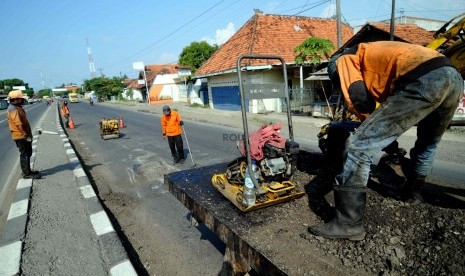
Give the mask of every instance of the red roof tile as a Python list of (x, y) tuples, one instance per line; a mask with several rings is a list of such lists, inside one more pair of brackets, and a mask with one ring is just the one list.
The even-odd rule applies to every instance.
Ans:
[[(399, 38), (405, 41), (413, 44), (417, 44), (425, 46), (430, 43), (433, 39), (433, 33), (413, 24), (396, 24), (394, 30), (394, 35)], [(367, 23), (375, 28), (376, 28), (385, 32), (390, 33), (390, 24), (383, 23), (377, 22)]]
[[(331, 40), (337, 49), (337, 43), (336, 20), (332, 19), (313, 18), (297, 16), (271, 15), (261, 14), (257, 13), (243, 26), (202, 65), (196, 72), (195, 76), (203, 76), (228, 71), (236, 68), (237, 59), (240, 55), (247, 54), (277, 55), (281, 57), (289, 64), (294, 64), (295, 56), (293, 51), (295, 47), (299, 45), (306, 39), (310, 37), (317, 37)], [(353, 36), (353, 30), (349, 25), (341, 24), (342, 36), (342, 44)], [(254, 64), (265, 64), (266, 60), (261, 62), (254, 62)]]

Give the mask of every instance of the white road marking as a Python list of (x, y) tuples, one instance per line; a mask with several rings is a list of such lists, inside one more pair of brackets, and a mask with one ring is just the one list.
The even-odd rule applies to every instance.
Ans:
[(87, 186), (80, 187), (81, 193), (83, 196), (83, 197), (87, 199), (92, 197), (96, 197), (96, 195), (92, 186), (90, 185), (85, 185)]
[(137, 275), (137, 274), (129, 260), (127, 260), (115, 266), (110, 269), (110, 275), (115, 276), (122, 276), (129, 275), (127, 276)]
[(18, 184), (16, 190), (22, 189), (27, 187), (31, 187), (32, 185), (32, 179), (20, 179), (18, 182)]
[(114, 230), (108, 217), (105, 211), (101, 211), (94, 214), (90, 215), (90, 219), (92, 224), (95, 231), (98, 236), (108, 233), (113, 232)]
[(73, 170), (73, 174), (74, 174), (76, 178), (82, 177), (86, 176), (86, 175), (83, 169), (82, 168), (78, 168)]
[(27, 199), (25, 199), (20, 201), (12, 203), (10, 209), (7, 220), (13, 219), (20, 216), (27, 214), (29, 200)]
[(20, 263), (22, 248), (22, 241), (16, 241), (16, 242), (0, 247), (0, 260), (2, 260), (2, 264), (0, 267), (0, 275), (18, 275), (20, 268)]

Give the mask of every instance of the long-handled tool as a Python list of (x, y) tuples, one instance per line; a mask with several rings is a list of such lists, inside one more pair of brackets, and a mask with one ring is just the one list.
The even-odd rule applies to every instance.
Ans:
[(186, 132), (184, 126), (182, 126), (182, 131), (183, 129), (184, 136), (186, 140), (186, 142), (189, 152), (190, 157), (193, 165), (192, 167), (193, 169), (196, 165), (193, 159), (192, 152), (190, 148)]

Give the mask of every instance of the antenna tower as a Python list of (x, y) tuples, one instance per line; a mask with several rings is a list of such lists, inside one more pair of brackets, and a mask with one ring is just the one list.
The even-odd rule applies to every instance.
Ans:
[(95, 66), (92, 55), (88, 40), (86, 37), (87, 50), (88, 54), (89, 68), (91, 75), (92, 78), (94, 78), (96, 77), (96, 73)]

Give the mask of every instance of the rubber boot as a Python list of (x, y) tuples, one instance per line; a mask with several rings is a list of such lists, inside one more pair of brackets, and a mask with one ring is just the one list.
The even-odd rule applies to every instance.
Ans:
[(364, 240), (365, 235), (365, 230), (363, 224), (363, 218), (365, 210), (366, 200), (366, 188), (362, 187), (356, 187), (336, 186), (334, 189), (334, 196), (336, 211), (336, 217), (330, 222), (309, 227), (308, 231), (312, 234), (326, 238), (339, 239), (348, 239), (354, 241)]
[(37, 171), (32, 171), (30, 168), (30, 160), (28, 159), (20, 159), (20, 163), (21, 169), (23, 173), (23, 178), (26, 179), (38, 179), (42, 177), (41, 173)]
[(403, 200), (407, 202), (412, 204), (416, 204), (423, 203), (424, 201), (423, 197), (421, 196), (421, 192), (425, 182), (426, 178), (427, 177), (423, 175), (419, 175), (415, 173), (412, 173), (407, 179), (407, 180), (404, 185), (401, 189), (400, 193)]

